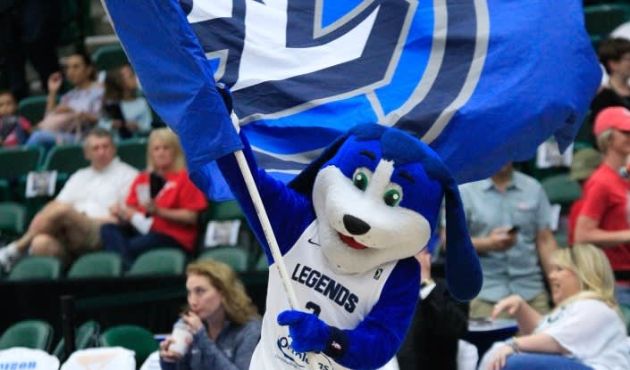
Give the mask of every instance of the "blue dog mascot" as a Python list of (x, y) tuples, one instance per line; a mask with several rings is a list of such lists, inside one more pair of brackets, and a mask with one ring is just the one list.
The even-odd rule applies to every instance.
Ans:
[[(281, 288), (278, 274), (271, 272), (261, 341), (251, 363), (266, 369), (281, 368), (282, 362), (299, 368), (305, 366), (304, 352), (323, 352), (331, 362), (321, 364), (329, 369), (346, 368), (373, 369), (383, 365), (395, 354), (405, 335), (418, 298), (419, 286), (419, 266), (413, 256), (425, 247), (436, 227), (442, 198), (446, 197), (447, 239), (447, 278), (451, 292), (460, 299), (470, 299), (477, 294), (481, 279), (477, 258), (468, 238), (456, 185), (439, 158), (429, 147), (402, 131), (373, 124), (366, 124), (354, 128), (328, 148), (325, 152), (287, 186), (256, 168), (246, 137), (242, 136), (250, 168), (255, 168), (254, 177), (266, 207), (299, 301), (304, 304), (303, 311), (286, 311), (288, 301)], [(259, 240), (265, 240), (233, 154), (218, 159), (221, 170), (241, 204)], [(269, 250), (265, 248), (269, 261), (273, 263)]]
[(251, 369), (275, 370), (307, 367), (305, 352), (316, 352), (319, 370), (379, 368), (394, 356), (406, 333), (419, 293), (419, 266), (413, 256), (424, 248), (438, 226), (438, 214), (444, 198), (447, 237), (446, 278), (451, 293), (461, 299), (472, 299), (481, 287), (481, 269), (466, 229), (464, 215), (456, 184), (441, 160), (428, 146), (402, 131), (373, 124), (357, 126), (338, 139), (288, 185), (276, 180), (257, 167), (245, 136), (236, 134), (223, 100), (216, 88), (212, 69), (176, 0), (149, 0), (137, 1), (105, 0), (117, 33), (142, 83), (146, 96), (159, 114), (180, 137), (186, 156), (191, 177), (200, 188), (207, 191), (213, 186), (211, 172), (215, 160), (240, 203), (269, 260), (273, 264), (250, 198), (232, 152), (243, 149), (271, 221), (301, 307), (291, 310), (276, 272), (270, 273), (261, 340), (251, 362)]

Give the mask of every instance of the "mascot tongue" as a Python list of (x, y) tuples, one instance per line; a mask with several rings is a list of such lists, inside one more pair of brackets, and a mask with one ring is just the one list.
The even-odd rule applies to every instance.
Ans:
[(358, 242), (353, 238), (349, 236), (344, 235), (340, 233), (339, 234), (339, 235), (342, 241), (350, 247), (354, 249), (362, 250), (367, 248), (368, 247)]

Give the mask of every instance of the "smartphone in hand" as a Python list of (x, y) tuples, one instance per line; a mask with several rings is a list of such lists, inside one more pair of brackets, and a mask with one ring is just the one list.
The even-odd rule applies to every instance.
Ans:
[(517, 233), (520, 229), (519, 226), (517, 226), (515, 225), (511, 227), (508, 231), (509, 234), (513, 234)]

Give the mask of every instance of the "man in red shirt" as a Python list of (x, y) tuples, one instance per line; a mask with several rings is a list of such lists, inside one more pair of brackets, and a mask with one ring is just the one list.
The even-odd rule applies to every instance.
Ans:
[[(630, 179), (627, 174), (626, 165), (627, 158), (630, 153), (630, 111), (622, 107), (610, 107), (601, 111), (597, 116), (595, 121), (594, 130), (598, 145), (603, 155), (602, 163), (587, 181), (584, 187), (583, 203), (578, 217), (574, 235), (576, 243), (592, 243), (602, 248), (609, 259), (614, 271), (630, 271), (630, 205), (628, 201), (628, 194), (630, 190)], [(630, 304), (630, 284), (623, 282), (624, 287), (619, 287), (619, 291), (625, 290)]]

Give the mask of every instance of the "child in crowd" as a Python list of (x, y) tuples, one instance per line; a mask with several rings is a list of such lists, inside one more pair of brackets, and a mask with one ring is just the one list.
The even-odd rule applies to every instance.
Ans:
[(147, 135), (151, 128), (151, 113), (148, 104), (144, 98), (138, 95), (138, 86), (135, 74), (129, 65), (125, 65), (119, 68), (108, 71), (105, 81), (105, 89), (103, 105), (103, 114), (97, 125), (108, 130), (117, 138), (123, 139), (139, 135)]
[(2, 90), (0, 93), (0, 146), (5, 147), (11, 147), (20, 145), (25, 143), (29, 136), (31, 131), (31, 123), (25, 118), (17, 114), (17, 103), (15, 98), (11, 92), (7, 90)]

